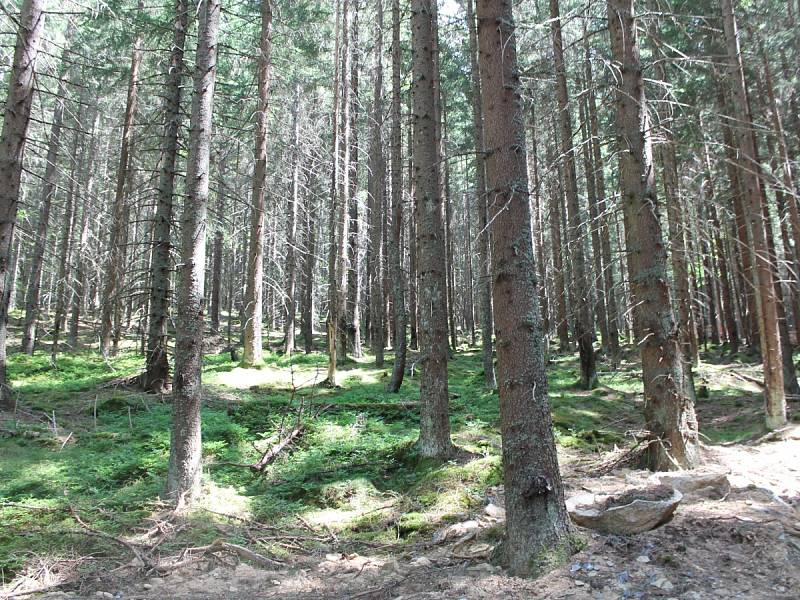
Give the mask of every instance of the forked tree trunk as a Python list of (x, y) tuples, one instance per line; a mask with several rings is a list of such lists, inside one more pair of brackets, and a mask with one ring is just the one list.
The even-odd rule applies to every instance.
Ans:
[(213, 104), (218, 46), (217, 42), (220, 8), (220, 0), (201, 0), (198, 9), (198, 34), (187, 161), (186, 192), (182, 221), (181, 264), (179, 271), (175, 366), (170, 452), (166, 489), (167, 495), (178, 501), (189, 500), (199, 491), (202, 452), (200, 411), (202, 396), (201, 378), (204, 322), (204, 287), (207, 213), (209, 190), (209, 175)]
[[(744, 201), (747, 207), (746, 224), (754, 255), (753, 282), (755, 290), (765, 387), (764, 393), (767, 428), (774, 429), (784, 426), (787, 421), (783, 376), (782, 356), (774, 282), (769, 260), (759, 178), (755, 169), (756, 164), (755, 150), (751, 127), (736, 127), (734, 132), (739, 153), (739, 176), (744, 194)], [(749, 112), (736, 21), (731, 0), (721, 0), (721, 6), (726, 43), (729, 81), (731, 88), (733, 115), (740, 124), (750, 125), (752, 121)]]
[(494, 327), (493, 322), (491, 279), (490, 268), (491, 264), (490, 249), (490, 230), (488, 223), (487, 195), (485, 177), (485, 159), (481, 88), (478, 63), (478, 55), (476, 25), (473, 13), (473, 0), (466, 0), (466, 13), (469, 38), (471, 81), (471, 95), (473, 134), (475, 181), (475, 201), (478, 218), (478, 244), (480, 312), (484, 382), (485, 388), (493, 390), (497, 387), (494, 365), (493, 350)]
[(566, 203), (568, 218), (567, 239), (571, 257), (572, 275), (570, 286), (572, 290), (571, 297), (575, 314), (574, 320), (575, 338), (578, 345), (581, 371), (580, 384), (583, 389), (593, 389), (597, 384), (596, 360), (593, 346), (595, 338), (594, 318), (591, 295), (591, 287), (587, 273), (585, 245), (586, 233), (581, 207), (579, 202), (571, 117), (569, 110), (569, 96), (564, 59), (558, 0), (550, 0), (550, 11), (554, 56), (554, 63), (560, 132), (561, 151), (563, 163)]
[(655, 471), (695, 467), (698, 461), (698, 437), (693, 398), (687, 393), (688, 387), (674, 314), (671, 306), (667, 272), (667, 253), (661, 230), (651, 145), (649, 134), (650, 129), (640, 61), (633, 0), (608, 0), (608, 18), (614, 67), (617, 73), (616, 114), (617, 137), (620, 150), (620, 184), (625, 225), (625, 240), (636, 343), (640, 349), (643, 373), (645, 415), (650, 441), (647, 451), (647, 466)]
[(255, 366), (263, 362), (262, 324), (263, 315), (264, 241), (264, 221), (266, 185), (267, 137), (268, 118), (267, 113), (270, 89), (270, 68), (272, 45), (271, 37), (272, 23), (272, 0), (264, 0), (261, 4), (261, 28), (258, 65), (258, 105), (255, 114), (256, 128), (251, 222), (244, 307), (243, 366)]
[(564, 502), (564, 494), (559, 470), (547, 391), (542, 330), (537, 295), (526, 168), (524, 125), (511, 0), (478, 0), (477, 8), (481, 79), (483, 86), (483, 111), (486, 123), (485, 142), (488, 150), (486, 168), (492, 218), (492, 268), (498, 362), (498, 378), (507, 523), (503, 557), (511, 574), (519, 576), (536, 576), (556, 566), (576, 550)]
[(435, 131), (436, 123), (434, 76), (434, 12), (431, 0), (413, 0), (411, 7), (412, 49), (413, 147), (415, 187), (415, 202), (418, 216), (417, 231), (419, 282), (419, 339), (421, 355), (420, 396), (421, 407), (419, 449), (422, 456), (443, 459), (451, 455), (454, 447), (450, 438), (448, 379), (447, 375), (448, 347), (446, 299), (445, 246), (442, 199), (439, 193), (439, 155)]
[(15, 47), (3, 117), (3, 127), (0, 136), (0, 407), (10, 409), (15, 406), (7, 379), (6, 364), (6, 349), (9, 303), (10, 299), (9, 290), (13, 285), (10, 270), (11, 254), (17, 218), (22, 168), (33, 95), (34, 73), (44, 29), (43, 0), (24, 0), (20, 10)]
[(183, 57), (188, 23), (188, 0), (176, 0), (170, 61), (166, 79), (164, 103), (165, 121), (162, 143), (162, 166), (159, 174), (157, 207), (154, 221), (153, 244), (150, 279), (150, 295), (145, 372), (142, 377), (143, 390), (160, 393), (168, 389), (170, 384), (169, 361), (167, 349), (167, 323), (169, 318), (171, 262), (171, 225), (173, 217), (175, 176), (178, 146), (178, 137), (181, 121), (181, 96), (184, 67)]
[(392, 0), (392, 91), (391, 114), (391, 201), (392, 217), (391, 234), (387, 240), (388, 252), (388, 266), (392, 283), (392, 297), (394, 308), (395, 329), (394, 346), (394, 361), (392, 374), (388, 387), (389, 392), (398, 392), (402, 384), (405, 369), (407, 345), (406, 336), (406, 318), (401, 246), (403, 231), (403, 203), (402, 158), (401, 153), (402, 139), (400, 106), (401, 100), (401, 71), (402, 65), (400, 39), (400, 0)]

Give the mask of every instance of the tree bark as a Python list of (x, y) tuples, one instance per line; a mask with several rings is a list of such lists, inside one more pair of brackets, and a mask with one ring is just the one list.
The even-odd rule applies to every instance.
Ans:
[(167, 324), (169, 319), (171, 262), (171, 226), (173, 217), (175, 181), (179, 131), (181, 123), (181, 100), (183, 76), (185, 68), (183, 60), (188, 22), (188, 0), (176, 0), (170, 61), (166, 76), (164, 103), (165, 119), (162, 141), (162, 165), (159, 173), (157, 206), (155, 216), (150, 281), (150, 300), (145, 372), (142, 378), (142, 389), (159, 394), (170, 387), (169, 361), (167, 346)]
[(244, 304), (245, 322), (242, 364), (246, 366), (255, 366), (263, 363), (262, 321), (263, 317), (264, 241), (264, 222), (266, 186), (267, 136), (268, 118), (267, 113), (270, 90), (270, 69), (272, 45), (271, 37), (272, 23), (272, 0), (264, 0), (261, 4), (261, 28), (258, 63), (258, 104), (255, 116), (256, 122), (255, 159), (252, 194), (252, 209), (247, 272), (246, 293)]
[(447, 376), (448, 348), (446, 301), (445, 240), (442, 199), (440, 193), (435, 101), (434, 72), (434, 12), (431, 0), (413, 0), (411, 6), (412, 46), (413, 147), (415, 187), (415, 202), (418, 216), (417, 231), (419, 282), (419, 342), (422, 355), (420, 381), (420, 394), (421, 410), (419, 448), (422, 456), (443, 459), (452, 455), (454, 447), (450, 438), (448, 381)]
[(492, 246), (492, 269), (498, 360), (498, 378), (507, 520), (504, 559), (511, 574), (518, 576), (536, 576), (556, 566), (576, 550), (570, 530), (557, 458), (547, 391), (540, 313), (538, 303), (526, 172), (525, 139), (511, 0), (478, 0), (477, 7), (481, 81), (483, 85), (483, 112), (486, 121), (485, 140), (487, 150), (486, 171), (493, 225)]
[(568, 221), (567, 238), (572, 262), (571, 295), (575, 310), (574, 327), (580, 357), (581, 373), (580, 384), (583, 389), (593, 389), (597, 384), (596, 360), (593, 346), (595, 338), (594, 318), (589, 279), (586, 273), (586, 231), (578, 196), (577, 180), (573, 142), (573, 134), (569, 104), (569, 95), (566, 76), (558, 0), (550, 0), (550, 21), (552, 34), (559, 121), (561, 133), (560, 137)]
[(400, 0), (392, 0), (392, 91), (391, 114), (391, 203), (392, 214), (391, 234), (387, 240), (389, 267), (392, 284), (392, 297), (394, 308), (395, 329), (394, 346), (394, 361), (392, 374), (388, 387), (389, 392), (399, 392), (404, 376), (407, 350), (406, 327), (407, 318), (405, 304), (401, 246), (403, 230), (402, 134), (401, 127), (401, 72), (400, 19)]
[(289, 204), (287, 208), (287, 238), (286, 261), (286, 316), (284, 326), (284, 355), (291, 355), (295, 350), (296, 300), (297, 277), (296, 256), (297, 234), (297, 224), (300, 198), (299, 193), (300, 161), (299, 151), (300, 135), (299, 117), (300, 103), (300, 87), (297, 83), (295, 93), (292, 111), (292, 178)]
[(753, 271), (753, 282), (756, 292), (756, 300), (762, 352), (765, 389), (764, 393), (766, 424), (769, 429), (781, 428), (787, 422), (783, 375), (782, 357), (775, 290), (768, 252), (759, 178), (754, 169), (756, 165), (754, 140), (751, 131), (752, 120), (748, 110), (747, 97), (736, 22), (731, 0), (720, 0), (727, 50), (727, 63), (734, 116), (740, 125), (734, 132), (739, 153), (739, 175), (748, 209), (746, 225), (751, 238), (755, 264)]
[(475, 183), (475, 201), (478, 218), (478, 244), (480, 312), (484, 384), (487, 389), (494, 390), (497, 386), (494, 366), (493, 347), (494, 326), (491, 281), (490, 230), (488, 223), (488, 213), (485, 174), (485, 159), (481, 88), (479, 72), (476, 25), (473, 13), (473, 0), (466, 0), (466, 15), (469, 34), (470, 67), (471, 73), (471, 97), (473, 132)]
[(375, 356), (376, 367), (383, 367), (385, 338), (383, 280), (383, 254), (389, 250), (389, 240), (383, 240), (383, 230), (382, 226), (385, 216), (383, 212), (385, 183), (385, 167), (383, 154), (381, 129), (383, 117), (383, 0), (377, 0), (376, 15), (374, 57), (375, 70), (374, 77), (373, 107), (370, 124), (369, 189), (370, 236), (369, 293), (370, 339), (372, 352)]
[(608, 0), (608, 16), (614, 69), (617, 74), (616, 107), (617, 134), (620, 151), (620, 183), (625, 224), (625, 240), (636, 343), (640, 348), (643, 372), (645, 415), (650, 441), (647, 451), (647, 466), (655, 471), (694, 467), (698, 461), (698, 435), (693, 400), (689, 393), (674, 314), (671, 306), (667, 273), (667, 253), (660, 225), (650, 132), (635, 21), (633, 0)]
[[(122, 280), (124, 276), (125, 240), (128, 224), (125, 219), (126, 209), (126, 186), (129, 176), (130, 157), (137, 101), (138, 76), (142, 58), (142, 38), (137, 36), (133, 46), (128, 84), (125, 114), (124, 118), (114, 200), (112, 207), (112, 226), (109, 241), (109, 258), (107, 263), (105, 285), (103, 289), (101, 318), (100, 349), (103, 356), (108, 356), (112, 349), (112, 338), (118, 339), (119, 330), (115, 331), (115, 316), (118, 312)], [(138, 12), (143, 11), (143, 0), (138, 0)]]
[(41, 283), (45, 251), (48, 239), (49, 220), (53, 198), (56, 192), (58, 176), (58, 162), (61, 150), (61, 135), (70, 69), (67, 65), (69, 58), (69, 49), (65, 47), (61, 60), (61, 70), (52, 118), (39, 209), (39, 217), (36, 234), (34, 239), (32, 256), (29, 266), (30, 273), (26, 295), (25, 315), (22, 338), (22, 352), (29, 355), (33, 354), (36, 338), (36, 331), (40, 310)]
[(352, 5), (352, 16), (350, 44), (350, 67), (349, 136), (349, 185), (347, 189), (347, 199), (348, 215), (346, 295), (346, 320), (343, 331), (343, 348), (350, 346), (354, 358), (362, 357), (360, 318), (361, 311), (360, 300), (362, 283), (361, 278), (359, 242), (360, 238), (360, 224), (358, 198), (358, 181), (359, 153), (358, 120), (360, 103), (359, 94), (359, 73), (360, 69), (359, 48), (359, 3), (355, 0)]
[(170, 452), (166, 491), (169, 496), (178, 500), (189, 500), (199, 491), (202, 452), (200, 411), (202, 396), (201, 382), (204, 318), (204, 281), (210, 157), (213, 105), (218, 45), (217, 41), (220, 10), (220, 0), (201, 0), (198, 6), (198, 29), (186, 178), (186, 193), (182, 221), (181, 265), (179, 271), (175, 366)]

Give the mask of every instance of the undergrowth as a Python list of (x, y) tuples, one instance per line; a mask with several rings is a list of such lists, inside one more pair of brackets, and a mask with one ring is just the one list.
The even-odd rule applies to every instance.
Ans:
[[(300, 520), (353, 539), (402, 543), (428, 535), (442, 523), (459, 518), (484, 502), (486, 488), (502, 483), (498, 396), (484, 389), (480, 351), (463, 347), (449, 364), (453, 441), (473, 455), (472, 460), (442, 464), (421, 460), (415, 452), (419, 411), (412, 403), (419, 400), (418, 380), (408, 377), (399, 395), (385, 392), (392, 354), (383, 369), (376, 369), (370, 357), (348, 361), (342, 368), (343, 387), (334, 391), (320, 386), (327, 357), (318, 352), (287, 357), (269, 350), (260, 369), (243, 369), (225, 353), (205, 357), (206, 402), (203, 411), (204, 494), (200, 505), (214, 512), (189, 514), (190, 525), (164, 547), (207, 543), (217, 535), (214, 513), (226, 513), (279, 526), (290, 526)], [(134, 351), (126, 351), (107, 362), (92, 352), (61, 356), (55, 369), (44, 352), (31, 357), (15, 354), (10, 357), (10, 374), (20, 411), (1, 426), (14, 434), (0, 437), (0, 576), (7, 581), (34, 555), (65, 556), (78, 551), (120, 551), (105, 540), (81, 536), (76, 513), (92, 528), (113, 534), (130, 534), (158, 509), (168, 461), (170, 407), (167, 401), (129, 389), (106, 386), (106, 382), (136, 374), (143, 361)], [(600, 376), (604, 386), (588, 393), (576, 389), (577, 367), (574, 356), (554, 356), (548, 371), (557, 444), (584, 452), (597, 452), (625, 443), (625, 431), (640, 426), (639, 376), (632, 365)], [(306, 431), (294, 446), (258, 477), (242, 466), (254, 462), (284, 429), (294, 425), (299, 406), (303, 405)], [(735, 438), (760, 423), (743, 410), (741, 419), (715, 424), (708, 435), (717, 442)], [(728, 390), (712, 389), (710, 402), (747, 402)]]

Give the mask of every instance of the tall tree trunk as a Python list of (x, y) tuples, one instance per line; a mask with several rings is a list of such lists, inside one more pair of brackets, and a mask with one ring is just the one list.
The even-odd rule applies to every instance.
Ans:
[[(383, 212), (385, 184), (385, 164), (381, 131), (383, 116), (383, 0), (377, 0), (374, 55), (375, 72), (374, 77), (373, 107), (370, 125), (371, 136), (370, 140), (369, 177), (370, 252), (369, 269), (370, 333), (371, 349), (375, 356), (376, 367), (383, 367), (385, 339), (383, 280), (383, 256), (391, 242), (383, 240), (383, 221), (386, 216)], [(393, 271), (392, 276), (398, 274)]]
[[(91, 164), (83, 165), (84, 176), (81, 182), (81, 191), (80, 195), (83, 199), (79, 234), (76, 251), (76, 271), (74, 279), (74, 287), (67, 343), (73, 348), (77, 348), (79, 340), (79, 328), (82, 311), (87, 298), (87, 273), (89, 265), (87, 253), (91, 209), (94, 199), (95, 170), (93, 160)], [(98, 136), (99, 111), (94, 111), (87, 156), (94, 157), (96, 153)]]
[(550, 198), (549, 209), (550, 231), (554, 278), (554, 291), (556, 303), (556, 330), (559, 340), (560, 351), (570, 351), (570, 344), (567, 311), (567, 295), (565, 285), (565, 271), (563, 261), (561, 225), (561, 209), (563, 197), (560, 179), (560, 171), (555, 164), (552, 149), (548, 146), (547, 153), (547, 161), (553, 173), (550, 178)]
[(587, 274), (585, 243), (586, 231), (578, 196), (577, 180), (573, 142), (573, 134), (569, 104), (569, 95), (566, 76), (558, 0), (550, 0), (550, 11), (559, 120), (561, 133), (560, 138), (563, 163), (568, 221), (567, 240), (571, 252), (572, 274), (571, 284), (575, 313), (574, 323), (575, 335), (579, 350), (581, 370), (580, 386), (584, 389), (593, 389), (597, 384), (596, 362), (593, 346), (595, 338), (594, 318), (591, 295), (591, 288)]
[(519, 576), (536, 576), (556, 566), (575, 550), (564, 502), (564, 493), (559, 470), (547, 391), (541, 324), (536, 285), (526, 167), (524, 129), (511, 0), (478, 0), (477, 7), (481, 81), (483, 85), (483, 111), (486, 121), (486, 170), (492, 216), (492, 269), (498, 360), (498, 380), (507, 520), (504, 558), (511, 574)]
[(360, 236), (360, 225), (358, 199), (358, 179), (359, 157), (358, 119), (360, 102), (359, 95), (359, 73), (360, 69), (359, 40), (359, 4), (357, 0), (352, 4), (351, 43), (349, 120), (350, 124), (349, 163), (349, 185), (347, 189), (348, 225), (347, 245), (346, 308), (346, 322), (344, 326), (343, 347), (349, 345), (355, 358), (360, 358), (362, 354), (360, 320), (361, 277), (359, 244)]
[(602, 143), (600, 138), (590, 50), (588, 36), (584, 36), (585, 70), (587, 93), (587, 108), (591, 137), (596, 197), (596, 204), (599, 221), (598, 225), (602, 254), (605, 301), (609, 343), (608, 350), (614, 362), (619, 354), (619, 340), (617, 300), (614, 279), (614, 263), (612, 258), (610, 230), (610, 217), (606, 202), (604, 168), (601, 147)]
[(756, 292), (756, 305), (758, 316), (765, 387), (764, 396), (767, 428), (772, 429), (782, 427), (787, 421), (783, 376), (782, 355), (774, 283), (769, 259), (759, 178), (755, 170), (756, 162), (754, 141), (750, 126), (752, 122), (748, 109), (747, 97), (736, 22), (731, 0), (720, 0), (726, 41), (729, 82), (731, 87), (733, 115), (741, 126), (736, 128), (734, 132), (739, 153), (739, 175), (748, 209), (746, 226), (751, 239), (755, 263), (753, 271), (753, 282)]
[(210, 281), (211, 285), (210, 310), (210, 329), (212, 334), (218, 334), (220, 327), (220, 317), (222, 286), (223, 278), (222, 274), (223, 264), (224, 242), (223, 224), (226, 213), (226, 197), (224, 180), (226, 176), (226, 161), (224, 157), (219, 160), (218, 170), (217, 212), (216, 227), (212, 247), (212, 259)]
[[(409, 348), (416, 351), (419, 347), (418, 340), (419, 309), (418, 304), (419, 280), (417, 233), (417, 207), (414, 199), (416, 198), (413, 149), (413, 122), (408, 129), (407, 143), (408, 185), (408, 196), (412, 207), (408, 218), (409, 260), (409, 277), (408, 281), (409, 293)], [(408, 113), (412, 114), (412, 94), (408, 94)]]
[(328, 315), (326, 324), (328, 352), (327, 384), (332, 387), (337, 386), (337, 369), (339, 337), (340, 297), (338, 273), (344, 269), (340, 259), (340, 248), (343, 242), (339, 234), (342, 217), (342, 200), (339, 196), (339, 188), (341, 176), (341, 162), (340, 152), (342, 143), (340, 132), (341, 71), (340, 56), (341, 37), (340, 24), (346, 22), (347, 0), (344, 0), (344, 11), (342, 9), (340, 0), (336, 0), (335, 11), (335, 40), (333, 61), (335, 70), (333, 83), (332, 126), (332, 170), (331, 175), (329, 221), (328, 284)]
[(173, 38), (169, 65), (166, 75), (164, 103), (165, 119), (162, 141), (162, 166), (159, 173), (157, 206), (154, 222), (153, 243), (150, 278), (150, 299), (145, 372), (142, 377), (142, 387), (147, 391), (160, 393), (168, 389), (170, 384), (169, 361), (167, 350), (167, 325), (169, 317), (171, 264), (171, 225), (173, 217), (175, 178), (178, 144), (178, 136), (181, 123), (181, 105), (182, 81), (185, 68), (183, 59), (188, 23), (188, 0), (175, 0), (175, 12), (173, 26)]
[[(670, 246), (670, 255), (675, 293), (676, 315), (678, 319), (679, 337), (684, 359), (690, 364), (696, 364), (698, 360), (698, 349), (697, 332), (692, 309), (686, 239), (686, 225), (684, 221), (685, 210), (680, 192), (675, 143), (672, 132), (672, 116), (669, 102), (662, 102), (659, 113), (660, 125), (663, 142), (658, 148), (658, 153), (662, 167)], [(656, 62), (656, 75), (665, 87), (669, 85), (662, 62)]]
[[(130, 157), (137, 101), (138, 76), (142, 58), (142, 38), (137, 36), (133, 46), (128, 84), (127, 96), (116, 181), (115, 195), (112, 207), (112, 223), (109, 241), (109, 257), (106, 270), (105, 284), (103, 289), (100, 340), (100, 350), (103, 356), (108, 356), (112, 349), (112, 338), (119, 335), (119, 329), (114, 327), (120, 301), (121, 284), (124, 275), (125, 241), (128, 224), (125, 219), (126, 209), (126, 186), (129, 177)], [(143, 10), (143, 0), (138, 0), (138, 12)]]
[(61, 60), (61, 70), (52, 118), (39, 209), (39, 219), (33, 245), (33, 252), (29, 267), (30, 272), (26, 294), (25, 315), (22, 338), (22, 351), (29, 355), (33, 354), (36, 337), (36, 331), (40, 310), (41, 283), (45, 251), (48, 239), (49, 223), (52, 201), (56, 191), (58, 175), (58, 164), (61, 148), (61, 136), (69, 75), (67, 64), (69, 60), (69, 48), (65, 46)]
[(478, 55), (476, 25), (473, 13), (473, 0), (466, 0), (466, 12), (469, 37), (471, 81), (471, 95), (473, 134), (475, 181), (475, 201), (478, 218), (478, 242), (480, 314), (484, 379), (485, 388), (492, 390), (497, 388), (493, 354), (493, 338), (494, 334), (491, 280), (490, 231), (488, 219), (487, 192), (485, 178), (485, 159), (481, 88), (478, 63)]
[(270, 89), (270, 68), (272, 45), (271, 37), (272, 21), (272, 0), (264, 0), (261, 4), (261, 28), (258, 65), (258, 105), (255, 115), (256, 121), (255, 158), (252, 193), (252, 209), (247, 271), (246, 294), (244, 302), (245, 323), (243, 355), (242, 362), (246, 367), (260, 364), (263, 360), (262, 325), (264, 268), (263, 264), (264, 246), (264, 221), (266, 185), (267, 137), (268, 118), (267, 113)]
[(420, 396), (421, 410), (419, 448), (422, 456), (443, 459), (451, 455), (454, 447), (450, 438), (448, 380), (447, 375), (448, 350), (446, 300), (445, 247), (442, 199), (439, 184), (439, 153), (437, 145), (434, 75), (434, 11), (431, 0), (413, 0), (411, 6), (412, 48), (413, 146), (415, 186), (415, 202), (418, 216), (417, 233), (419, 277), (419, 333), (420, 350), (422, 354), (420, 381)]
[(295, 350), (296, 301), (297, 271), (296, 265), (297, 223), (300, 198), (299, 197), (300, 159), (299, 153), (300, 133), (298, 114), (300, 109), (300, 87), (297, 83), (295, 90), (295, 94), (292, 111), (292, 179), (289, 205), (287, 211), (287, 239), (286, 262), (286, 308), (284, 350), (285, 355), (291, 355)]
[(170, 451), (166, 490), (168, 495), (179, 501), (191, 499), (199, 489), (202, 457), (200, 411), (202, 396), (201, 378), (204, 320), (203, 309), (207, 211), (208, 207), (210, 154), (213, 106), (217, 56), (220, 0), (200, 0), (198, 7), (198, 34), (187, 161), (186, 192), (182, 221), (181, 265), (179, 271), (174, 388)]
[(301, 328), (305, 353), (310, 353), (313, 349), (314, 301), (314, 272), (316, 260), (316, 233), (317, 223), (316, 219), (317, 205), (314, 192), (310, 191), (306, 202), (305, 221), (305, 257), (303, 265), (303, 293), (301, 313)]
[[(391, 234), (387, 240), (389, 268), (392, 284), (392, 297), (394, 308), (395, 329), (394, 346), (394, 361), (392, 374), (388, 387), (389, 392), (398, 392), (402, 384), (405, 369), (407, 345), (406, 334), (406, 323), (407, 319), (405, 305), (401, 244), (403, 232), (402, 132), (401, 127), (401, 73), (402, 65), (400, 39), (400, 0), (392, 0), (392, 91), (391, 114), (391, 203), (392, 214)], [(412, 237), (411, 244), (415, 243)]]
[(644, 389), (645, 416), (651, 442), (647, 449), (647, 466), (655, 470), (668, 470), (694, 467), (698, 461), (698, 435), (693, 400), (689, 393), (674, 314), (671, 306), (667, 273), (667, 253), (660, 226), (649, 123), (640, 61), (633, 0), (608, 0), (608, 18), (615, 71), (619, 73), (616, 96), (618, 142), (620, 149), (620, 182), (625, 223), (625, 240), (636, 341), (641, 353)]
[(58, 354), (59, 339), (64, 327), (69, 296), (69, 284), (73, 229), (76, 210), (75, 193), (75, 183), (78, 178), (77, 169), (85, 167), (85, 145), (80, 157), (78, 156), (79, 132), (75, 131), (73, 135), (73, 143), (69, 158), (71, 163), (68, 188), (63, 214), (63, 220), (58, 252), (59, 265), (55, 288), (56, 306), (52, 336), (51, 361), (54, 365)]

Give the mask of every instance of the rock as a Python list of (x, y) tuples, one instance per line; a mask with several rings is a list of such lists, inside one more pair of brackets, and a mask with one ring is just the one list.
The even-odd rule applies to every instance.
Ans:
[(143, 589), (148, 590), (152, 589), (152, 584), (148, 583), (146, 583), (142, 585)]
[(670, 581), (664, 577), (659, 577), (650, 583), (651, 585), (657, 588), (665, 591), (669, 591), (673, 589), (674, 585)]
[(581, 587), (579, 586), (584, 586), (587, 584), (583, 581), (578, 579), (574, 579), (576, 580), (573, 580), (575, 585)]
[(607, 497), (588, 494), (584, 494), (570, 498), (566, 503), (568, 512), (573, 522), (579, 525), (605, 533), (622, 534), (630, 534), (639, 533), (653, 529), (669, 521), (672, 517), (683, 496), (680, 491), (673, 489), (672, 497), (661, 500), (653, 500), (635, 499), (627, 504), (605, 508), (604, 503)]
[(572, 573), (579, 571), (581, 568), (581, 564), (582, 563), (578, 562), (571, 565), (570, 570), (571, 574)]
[(652, 476), (651, 480), (679, 491), (684, 494), (695, 494), (714, 499), (720, 499), (730, 492), (731, 484), (726, 474), (714, 473), (680, 472), (670, 473), (657, 473)]
[(449, 539), (462, 538), (468, 535), (474, 535), (480, 530), (480, 524), (474, 520), (470, 520), (459, 523), (456, 523), (437, 531), (434, 535), (433, 539), (434, 543), (440, 543)]
[(641, 555), (636, 558), (636, 562), (644, 564), (651, 562), (649, 557), (645, 555)]
[(112, 593), (104, 591), (95, 591), (95, 596), (99, 598), (114, 598), (114, 596)]
[(434, 565), (431, 560), (424, 556), (420, 556), (412, 560), (410, 564), (413, 566), (421, 568), (428, 568)]
[(494, 519), (501, 520), (506, 520), (506, 512), (504, 508), (500, 507), (493, 503), (489, 503), (484, 509), (484, 513), (488, 516)]
[(278, 580), (271, 580), (271, 583), (276, 586), (282, 585), (280, 584), (282, 583)]

